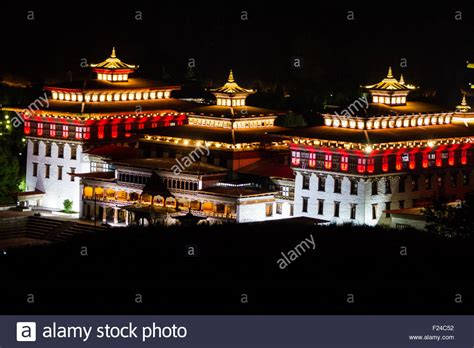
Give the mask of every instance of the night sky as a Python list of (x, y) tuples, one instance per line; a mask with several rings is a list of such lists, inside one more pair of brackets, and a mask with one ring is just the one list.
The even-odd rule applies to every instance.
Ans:
[[(260, 7), (222, 2), (218, 5), (195, 4), (191, 5), (154, 2), (154, 7), (150, 6), (116, 4), (115, 9), (101, 10), (92, 4), (74, 3), (53, 9), (40, 5), (12, 9), (2, 19), (2, 53), (0, 57), (0, 74), (5, 80), (24, 81), (54, 81), (67, 79), (69, 70), (76, 79), (86, 72), (79, 65), (81, 58), (87, 58), (90, 63), (96, 63), (108, 57), (112, 46), (116, 46), (118, 57), (128, 63), (140, 65), (139, 76), (161, 80), (164, 70), (176, 82), (183, 81), (189, 57), (195, 59), (199, 75), (206, 85), (223, 83), (230, 67), (241, 85), (271, 87), (278, 83), (286, 88), (295, 87), (333, 91), (355, 88), (359, 85), (378, 82), (386, 75), (387, 67), (392, 64), (396, 78), (403, 72), (406, 81), (427, 88), (433, 88), (440, 94), (458, 96), (461, 88), (467, 89), (467, 83), (474, 80), (474, 74), (466, 68), (466, 60), (474, 61), (474, 4), (451, 2), (443, 6), (430, 4), (429, 8), (417, 9), (406, 3), (387, 1), (371, 7), (357, 4), (332, 6), (317, 4), (296, 3), (291, 6), (276, 3)], [(291, 69), (291, 57), (302, 57), (304, 66), (301, 70)], [(27, 10), (35, 10), (35, 21), (27, 21)], [(402, 69), (399, 65), (402, 58), (407, 58), (408, 67)], [(143, 21), (135, 20), (136, 11), (142, 11)], [(462, 20), (455, 20), (455, 11), (462, 11)], [(354, 11), (354, 21), (347, 20), (348, 11)], [(248, 20), (241, 20), (242, 11), (248, 11)]]

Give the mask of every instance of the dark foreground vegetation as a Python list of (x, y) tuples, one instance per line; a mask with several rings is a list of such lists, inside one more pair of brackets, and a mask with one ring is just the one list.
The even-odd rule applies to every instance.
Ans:
[[(439, 313), (450, 314), (473, 313), (474, 280), (472, 276), (473, 238), (448, 238), (413, 230), (396, 230), (351, 226), (317, 226), (307, 223), (281, 222), (249, 225), (225, 225), (206, 227), (141, 228), (113, 229), (95, 234), (85, 235), (63, 244), (8, 250), (6, 255), (0, 255), (0, 303), (3, 313), (113, 313), (198, 314), (271, 313), (318, 314), (365, 313), (382, 314), (407, 313)], [(316, 244), (315, 250), (307, 250), (283, 270), (279, 268), (278, 259), (312, 234)], [(197, 255), (190, 255), (193, 247)]]

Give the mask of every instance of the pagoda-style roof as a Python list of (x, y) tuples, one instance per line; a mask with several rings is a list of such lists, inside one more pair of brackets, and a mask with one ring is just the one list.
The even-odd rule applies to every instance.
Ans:
[(230, 70), (230, 71), (227, 82), (222, 86), (214, 89), (209, 90), (214, 93), (235, 94), (248, 94), (255, 93), (255, 91), (251, 89), (246, 89), (242, 87), (241, 87), (236, 83), (234, 79), (232, 70)]
[(389, 67), (388, 73), (386, 77), (381, 82), (371, 85), (367, 85), (363, 87), (370, 90), (376, 90), (399, 91), (407, 91), (415, 88), (413, 87), (415, 86), (410, 86), (405, 84), (402, 74), (400, 81), (399, 81), (395, 78), (394, 78), (391, 67)]
[(460, 105), (456, 106), (456, 110), (459, 112), (468, 112), (471, 108), (467, 103), (466, 99), (466, 95), (464, 94)]
[(91, 64), (89, 65), (93, 68), (99, 69), (118, 70), (134, 70), (138, 68), (140, 66), (136, 65), (133, 65), (122, 62), (119, 58), (116, 57), (115, 48), (114, 46), (112, 50), (111, 56), (104, 61), (100, 63), (96, 64)]

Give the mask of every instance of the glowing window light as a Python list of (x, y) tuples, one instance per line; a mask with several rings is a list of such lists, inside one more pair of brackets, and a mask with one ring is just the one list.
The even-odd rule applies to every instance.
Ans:
[(370, 119), (369, 122), (368, 120), (366, 124), (367, 128), (368, 129), (372, 129), (373, 123)]
[(430, 117), (428, 116), (424, 118), (424, 125), (428, 126), (430, 123)]
[(373, 103), (379, 103), (379, 97), (377, 96), (373, 96)]
[(231, 102), (229, 98), (227, 101), (226, 99), (226, 102), (227, 106), (231, 106)]
[(137, 92), (135, 95), (135, 99), (138, 100), (142, 99), (142, 93), (141, 92)]
[(358, 121), (357, 124), (358, 129), (364, 129), (365, 125), (364, 121)]
[(339, 127), (340, 123), (341, 122), (337, 119), (335, 119), (333, 123), (334, 128), (335, 127)]
[(327, 126), (331, 126), (332, 122), (332, 119), (328, 118), (326, 118), (325, 121), (325, 125)]
[(245, 99), (242, 99), (241, 102), (241, 106), (245, 106)]
[(396, 122), (396, 127), (399, 128), (402, 126), (402, 120), (398, 119)]
[(431, 119), (431, 123), (432, 125), (436, 125), (437, 123), (437, 118), (436, 117), (432, 117)]
[(51, 137), (55, 137), (56, 135), (56, 126), (55, 124), (51, 124), (50, 127), (50, 135)]
[(467, 163), (467, 150), (462, 150), (461, 155), (461, 163), (462, 165), (466, 165)]
[(109, 74), (107, 74), (107, 79), (108, 81), (112, 81), (112, 76)]
[(448, 158), (448, 163), (451, 167), (452, 166), (455, 164), (455, 152), (453, 151), (449, 151)]
[(107, 94), (106, 98), (108, 102), (109, 100), (109, 102), (112, 101), (113, 97), (113, 95), (111, 94)]
[(401, 104), (401, 98), (399, 97), (396, 98), (396, 103), (399, 104)]
[(76, 126), (75, 137), (77, 139), (81, 139), (82, 137), (82, 127)]
[(83, 101), (83, 96), (84, 95), (80, 94), (78, 96), (78, 101), (81, 102)]
[(346, 128), (348, 124), (348, 121), (346, 119), (342, 119), (344, 120), (341, 120), (341, 126), (344, 128)]
[(292, 165), (298, 165), (300, 164), (300, 160), (301, 154), (299, 151), (292, 151)]
[(384, 120), (381, 122), (382, 128), (386, 128), (387, 127), (387, 123), (389, 123), (385, 120)]
[(364, 173), (366, 169), (366, 159), (364, 158), (358, 158), (357, 172), (358, 171), (360, 173)]
[(422, 167), (424, 168), (428, 168), (429, 162), (428, 157), (428, 153), (426, 152), (423, 153), (422, 162)]
[(217, 104), (218, 106), (222, 105), (222, 103), (221, 99), (218, 98), (217, 100)]
[(450, 116), (446, 116), (445, 119), (445, 124), (449, 124), (451, 121), (451, 117)]
[(394, 97), (391, 98), (391, 103), (394, 104), (396, 104), (396, 98)]
[(405, 119), (404, 121), (403, 119), (403, 126), (405, 127), (409, 127), (410, 125), (410, 120), (409, 119)]
[(390, 128), (394, 128), (395, 124), (395, 121), (393, 120), (389, 120), (389, 126)]
[(149, 93), (148, 92), (144, 92), (143, 95), (143, 99), (146, 100), (149, 98)]
[(101, 94), (99, 98), (100, 102), (104, 102), (106, 97), (104, 94)]
[(99, 80), (103, 80), (103, 75), (100, 73), (98, 73), (98, 78)]
[(119, 81), (123, 81), (123, 76), (124, 75), (120, 74), (118, 75), (117, 76), (117, 80)]
[(65, 100), (69, 101), (71, 98), (70, 94), (69, 93), (65, 93), (64, 98), (65, 96)]
[(117, 138), (118, 136), (118, 125), (112, 125), (112, 127), (111, 134), (112, 138)]
[(120, 99), (120, 94), (119, 93), (115, 93), (113, 96), (113, 100), (115, 101), (119, 101)]
[(416, 155), (414, 154), (410, 154), (409, 157), (409, 169), (415, 169), (416, 165)]
[(410, 121), (410, 125), (412, 126), (416, 126), (417, 122), (418, 121), (414, 118), (411, 118)]
[(38, 123), (37, 126), (37, 135), (42, 136), (43, 134), (43, 123)]
[(418, 126), (422, 126), (423, 124), (423, 118), (422, 117), (418, 117), (416, 121)]
[(158, 93), (157, 91), (157, 98), (159, 99), (163, 98), (163, 92), (159, 91)]
[(25, 121), (24, 126), (24, 133), (26, 134), (30, 134), (31, 130), (31, 125), (30, 121)]
[(311, 168), (317, 167), (316, 166), (316, 153), (310, 153), (309, 156), (309, 163), (308, 163)]
[(404, 104), (406, 103), (406, 97), (401, 97), (401, 103)]
[(90, 127), (84, 127), (83, 130), (83, 138), (87, 140), (90, 139)]
[(399, 155), (396, 155), (396, 170), (401, 170), (402, 168), (402, 158), (401, 154), (397, 154)]
[(170, 91), (165, 91), (164, 94), (164, 98), (169, 98), (170, 96)]
[(367, 169), (368, 173), (373, 173), (375, 168), (375, 159), (373, 158), (369, 158), (367, 161)]
[(384, 100), (385, 105), (386, 104), (390, 104), (390, 97), (385, 97)]
[(128, 96), (127, 93), (122, 93), (121, 98), (122, 101), (126, 101)]
[(72, 94), (71, 96), (71, 100), (74, 101), (78, 100), (77, 99), (77, 95), (76, 94)]
[(59, 100), (64, 100), (64, 93), (60, 92), (59, 95)]
[(438, 122), (439, 124), (443, 124), (444, 122), (444, 117), (443, 116), (439, 116), (438, 118)]
[(435, 163), (437, 167), (441, 167), (442, 165), (442, 156), (440, 152), (437, 152), (435, 156), (436, 156), (436, 158)]
[(123, 76), (123, 80), (126, 81), (128, 80), (128, 74), (124, 74)]
[(155, 99), (156, 97), (156, 93), (157, 92), (153, 91), (151, 92), (150, 93), (150, 99)]
[(341, 156), (341, 160), (340, 167), (341, 171), (347, 171), (348, 169), (348, 156)]
[(117, 75), (113, 74), (115, 75), (112, 75), (112, 79), (113, 81), (117, 81), (118, 79)]
[(384, 156), (382, 159), (382, 170), (385, 172), (387, 172), (389, 168), (389, 160), (388, 156)]
[(68, 138), (69, 136), (69, 126), (67, 125), (63, 125), (62, 134), (63, 138)]
[(374, 128), (378, 129), (379, 127), (380, 129), (380, 121), (376, 120), (374, 123)]
[(52, 98), (54, 99), (58, 99), (58, 93), (54, 91), (52, 93)]
[(128, 99), (130, 100), (134, 100), (134, 93), (132, 92), (131, 91), (128, 95)]
[(98, 127), (98, 131), (97, 135), (98, 139), (102, 139), (104, 138), (104, 134), (105, 126), (103, 125), (99, 125)]
[(332, 156), (331, 154), (327, 154), (325, 155), (324, 168), (328, 170), (332, 168)]
[(352, 120), (349, 122), (350, 128), (356, 128), (356, 121), (355, 120)]

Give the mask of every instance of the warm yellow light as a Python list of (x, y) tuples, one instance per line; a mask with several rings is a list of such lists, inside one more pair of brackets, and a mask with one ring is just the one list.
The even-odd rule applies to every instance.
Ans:
[(129, 100), (133, 100), (134, 98), (134, 92), (133, 94), (132, 92), (128, 94), (128, 98)]
[(135, 99), (138, 100), (140, 100), (142, 97), (142, 93), (141, 92), (137, 92), (135, 95)]
[(342, 119), (344, 120), (341, 120), (341, 126), (344, 128), (346, 128), (348, 124), (348, 121), (346, 119)]
[(64, 100), (64, 94), (60, 92), (59, 95), (59, 100)]
[(170, 91), (165, 91), (164, 94), (164, 98), (169, 98), (170, 96)]
[(435, 145), (434, 141), (430, 141), (432, 140), (428, 141), (427, 145), (429, 146), (427, 147), (433, 147)]
[(71, 96), (71, 100), (74, 101), (78, 100), (77, 99), (77, 95), (76, 94), (72, 94)]
[(159, 91), (158, 93), (157, 91), (157, 98), (159, 99), (163, 98), (163, 92)]
[(58, 93), (54, 91), (52, 93), (52, 98), (54, 99), (58, 99)]
[(78, 96), (78, 101), (81, 102), (83, 101), (83, 96), (84, 95), (80, 94)]
[(101, 94), (99, 98), (100, 102), (104, 102), (105, 101), (105, 97), (107, 97), (103, 94)]
[(157, 92), (153, 91), (151, 92), (150, 93), (150, 99), (155, 99), (156, 97), (156, 93)]
[(146, 100), (149, 98), (149, 93), (148, 92), (144, 92), (143, 95), (143, 99)]
[(93, 102), (97, 102), (98, 99), (98, 95), (97, 94), (93, 94), (92, 96), (92, 100)]

